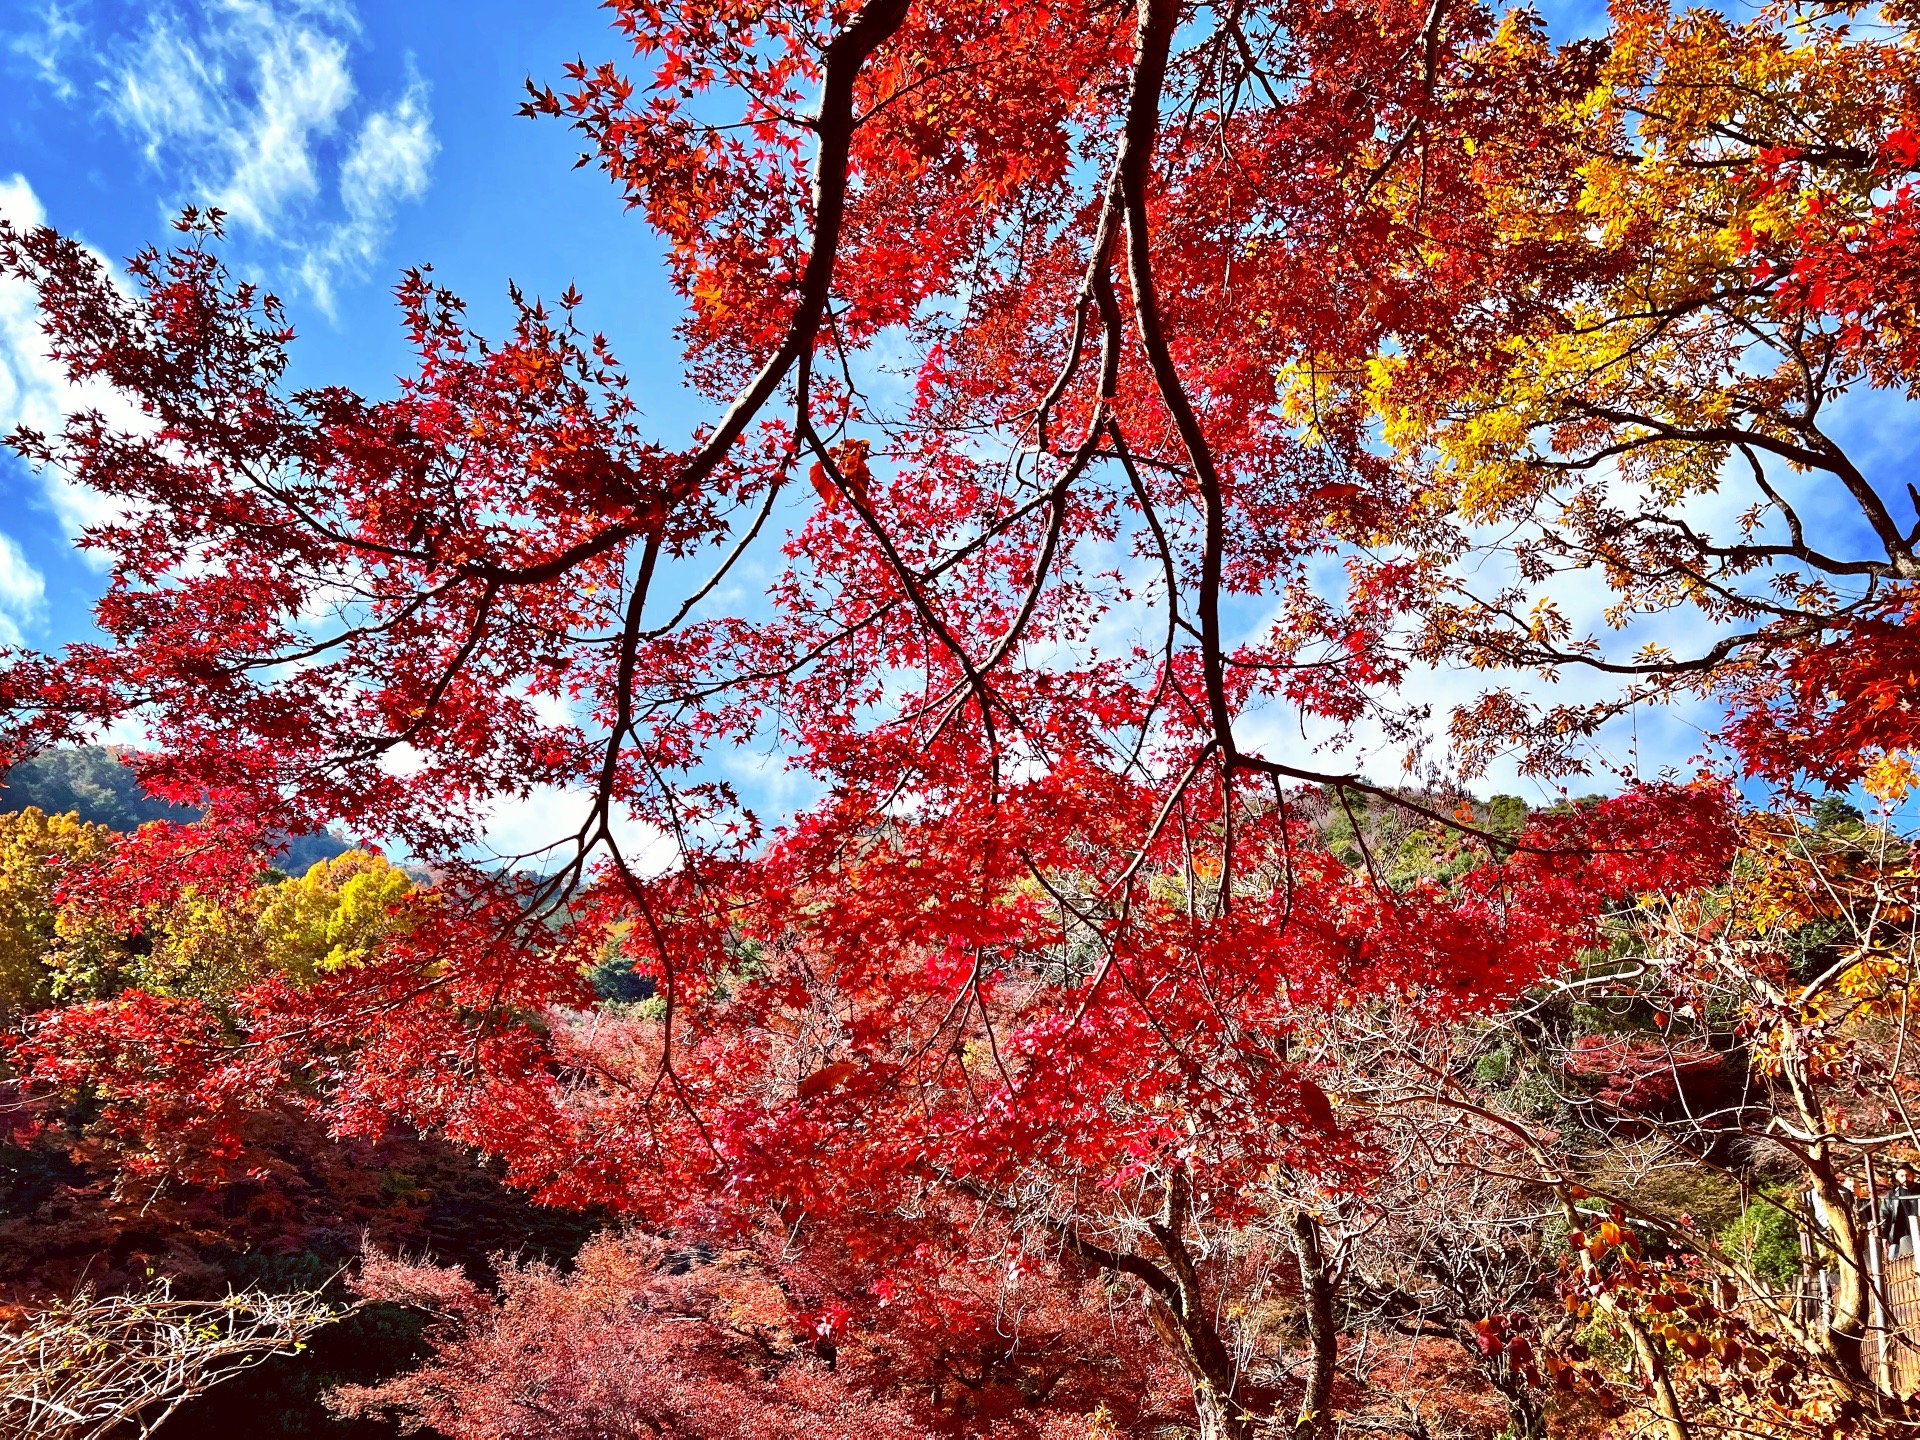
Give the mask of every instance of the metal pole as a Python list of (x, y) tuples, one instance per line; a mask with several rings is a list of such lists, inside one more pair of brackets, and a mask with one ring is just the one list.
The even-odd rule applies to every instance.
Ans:
[(1880, 1234), (1878, 1193), (1872, 1153), (1864, 1157), (1868, 1194), (1867, 1198), (1868, 1260), (1869, 1298), (1878, 1354), (1878, 1367), (1882, 1392), (1893, 1393), (1892, 1365), (1884, 1287), (1885, 1275)]
[(1800, 1267), (1796, 1297), (1796, 1317), (1810, 1327), (1820, 1321), (1815, 1293), (1809, 1286), (1824, 1289), (1824, 1274), (1817, 1264), (1817, 1255), (1809, 1229), (1814, 1212), (1811, 1191), (1803, 1191), (1801, 1198), (1801, 1215), (1806, 1218), (1795, 1225), (1800, 1257)]

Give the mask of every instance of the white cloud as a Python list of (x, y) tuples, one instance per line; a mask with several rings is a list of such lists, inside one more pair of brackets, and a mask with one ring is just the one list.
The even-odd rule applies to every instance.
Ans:
[(195, 142), (220, 141), (232, 132), (221, 125), (220, 110), (227, 79), (223, 69), (207, 62), (196, 47), (162, 22), (157, 20), (139, 45), (127, 51), (113, 88), (110, 109), (115, 118), (142, 141), (146, 158), (157, 164), (173, 146)]
[(426, 109), (424, 88), (417, 78), (398, 104), (367, 119), (341, 171), (340, 189), (348, 214), (359, 221), (379, 214), (401, 200), (418, 199), (425, 191), (428, 168), (439, 147), (431, 132), (431, 118)]
[[(351, 5), (330, 0), (196, 0), (153, 7), (137, 35), (93, 34), (85, 85), (162, 176), (169, 209), (188, 202), (226, 211), (236, 232), (266, 245), (279, 271), (330, 311), (337, 281), (367, 271), (390, 233), (397, 207), (423, 197), (437, 148), (425, 84), (413, 76), (400, 96), (370, 106), (362, 102), (352, 63), (361, 28)], [(44, 29), (12, 38), (13, 49), (31, 55), (44, 82), (65, 99), (79, 94), (61, 57), (78, 33), (70, 11), (54, 6)]]
[(287, 204), (313, 196), (318, 188), (313, 147), (317, 138), (332, 133), (340, 113), (353, 96), (353, 84), (345, 62), (345, 48), (337, 40), (299, 31), (290, 36), (274, 36), (258, 54), (258, 108), (243, 119), (250, 128), (231, 137), (227, 144), (235, 163), (225, 185), (213, 196), (215, 203), (258, 230), (273, 231)]
[[(480, 851), (485, 858), (504, 860), (519, 868), (549, 870), (573, 858), (575, 839), (592, 812), (593, 794), (581, 786), (536, 785), (523, 797), (502, 800), (488, 807), (482, 818)], [(659, 874), (668, 868), (678, 855), (673, 837), (655, 825), (640, 820), (616, 804), (610, 826), (615, 844), (637, 874)], [(573, 705), (557, 696), (522, 693), (540, 723), (556, 731), (572, 729), (580, 721)]]
[[(550, 871), (573, 859), (575, 840), (590, 814), (594, 796), (585, 787), (536, 784), (523, 796), (500, 798), (472, 812), (477, 838), (469, 854), (477, 862), (533, 871)], [(622, 855), (637, 874), (658, 874), (670, 867), (677, 857), (677, 846), (669, 833), (616, 805), (610, 828)], [(564, 699), (523, 693), (541, 723), (556, 730), (571, 728), (578, 720), (573, 708)], [(397, 778), (413, 778), (426, 768), (430, 760), (412, 745), (403, 743), (384, 753), (381, 770)]]
[[(117, 424), (133, 428), (145, 423), (133, 407), (98, 380), (75, 386), (59, 364), (49, 358), (32, 287), (19, 280), (0, 279), (0, 436), (23, 424), (49, 434), (58, 430), (68, 415), (89, 408), (99, 409)], [(120, 512), (100, 493), (77, 485), (52, 468), (43, 475), (47, 503), (69, 534), (112, 519)], [(23, 229), (46, 223), (44, 207), (23, 175), (0, 179), (0, 217)], [(90, 562), (99, 562), (93, 552), (87, 552)]]
[(47, 0), (33, 14), (33, 24), (12, 34), (5, 43), (7, 51), (25, 62), (41, 82), (63, 101), (75, 98), (76, 89), (66, 70), (69, 55), (83, 31), (74, 17), (76, 6), (56, 0)]
[(401, 202), (418, 200), (427, 188), (431, 164), (440, 147), (433, 135), (424, 86), (416, 79), (399, 101), (365, 120), (340, 171), (339, 188), (346, 219), (308, 250), (301, 264), (301, 276), (321, 306), (331, 310), (331, 277), (344, 270), (361, 271), (373, 261), (391, 228), (393, 214)]
[(256, 232), (274, 234), (289, 210), (319, 193), (316, 145), (335, 130), (355, 91), (342, 37), (299, 24), (287, 25), (264, 4), (225, 6), (224, 22), (197, 35), (178, 17), (161, 12), (140, 42), (124, 50), (112, 83), (111, 114), (140, 141), (150, 161), (183, 167), (199, 197)]
[[(483, 851), (518, 868), (549, 870), (572, 858), (574, 839), (591, 813), (592, 796), (583, 790), (543, 785), (535, 787), (527, 796), (493, 806), (485, 818)], [(637, 875), (656, 875), (668, 869), (678, 856), (674, 838), (657, 827), (617, 812), (610, 828), (624, 858)]]
[(42, 576), (30, 563), (21, 549), (9, 536), (0, 531), (0, 645), (20, 645), (23, 638), (23, 628), (38, 620), (44, 601), (44, 582)]

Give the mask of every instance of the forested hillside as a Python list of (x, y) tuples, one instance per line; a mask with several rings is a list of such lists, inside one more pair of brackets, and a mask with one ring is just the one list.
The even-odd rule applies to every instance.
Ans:
[[(47, 815), (66, 815), (119, 832), (132, 832), (151, 820), (186, 824), (199, 818), (199, 811), (191, 806), (169, 804), (146, 793), (119, 753), (110, 747), (80, 746), (47, 750), (15, 764), (0, 780), (0, 813), (12, 813), (35, 807)], [(343, 854), (349, 847), (330, 833), (316, 833), (279, 837), (274, 863), (291, 875), (301, 875), (315, 863)]]

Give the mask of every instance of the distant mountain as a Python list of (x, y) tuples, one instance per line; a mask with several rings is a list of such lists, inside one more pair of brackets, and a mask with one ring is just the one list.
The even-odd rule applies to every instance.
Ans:
[(273, 861), (275, 868), (291, 876), (302, 876), (314, 864), (340, 856), (355, 847), (331, 832), (324, 831), (303, 836), (280, 836), (281, 851)]
[[(168, 804), (146, 793), (129, 767), (112, 747), (88, 746), (51, 750), (11, 768), (0, 782), (0, 814), (35, 807), (49, 814), (76, 813), (82, 820), (102, 824), (118, 832), (131, 832), (148, 821), (163, 820), (184, 823), (200, 818), (198, 809)], [(332, 833), (283, 838), (284, 851), (274, 860), (278, 869), (300, 876), (313, 864), (346, 852), (351, 847)]]
[(77, 812), (81, 819), (128, 833), (151, 820), (168, 820), (183, 824), (198, 818), (199, 810), (171, 805), (147, 794), (114, 750), (98, 746), (51, 750), (14, 767), (4, 775), (4, 793), (0, 793), (0, 811), (12, 812), (34, 806), (49, 814)]

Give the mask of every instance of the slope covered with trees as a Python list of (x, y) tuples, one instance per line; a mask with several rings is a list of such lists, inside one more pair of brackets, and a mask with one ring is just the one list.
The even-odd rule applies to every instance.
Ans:
[[(151, 821), (191, 822), (200, 815), (193, 805), (172, 804), (148, 794), (121, 753), (111, 747), (77, 746), (45, 750), (19, 762), (0, 777), (0, 804), (8, 812), (36, 809), (47, 815), (71, 814), (81, 821), (125, 834)], [(275, 836), (275, 863), (291, 875), (302, 875), (314, 864), (343, 854), (349, 847), (329, 832)]]

